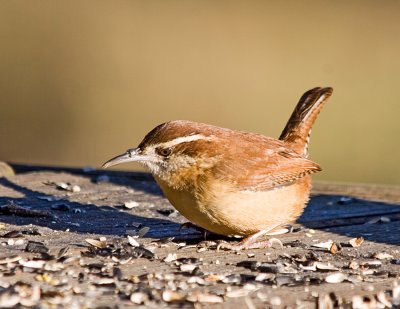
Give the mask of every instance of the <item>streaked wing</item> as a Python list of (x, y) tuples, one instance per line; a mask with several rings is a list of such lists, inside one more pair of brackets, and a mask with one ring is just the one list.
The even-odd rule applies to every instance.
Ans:
[[(225, 171), (220, 171), (219, 175), (225, 175), (224, 178), (235, 184), (239, 190), (266, 191), (273, 188), (290, 184), (299, 179), (307, 175), (321, 170), (320, 166), (312, 161), (307, 159), (288, 148), (284, 147), (280, 143), (279, 147), (272, 147), (264, 150), (259, 148), (255, 150), (259, 155), (241, 156), (247, 158), (252, 158), (245, 161), (239, 160), (233, 156), (227, 159), (224, 165)], [(265, 156), (260, 156), (260, 151), (264, 151)], [(251, 149), (246, 151), (252, 151)]]

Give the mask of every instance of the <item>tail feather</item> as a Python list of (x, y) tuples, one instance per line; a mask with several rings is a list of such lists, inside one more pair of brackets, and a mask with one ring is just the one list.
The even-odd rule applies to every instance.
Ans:
[(330, 87), (322, 88), (318, 87), (310, 90), (303, 94), (293, 112), (279, 138), (281, 140), (288, 142), (294, 150), (307, 156), (308, 152), (308, 146), (311, 129), (320, 111), (327, 101), (328, 98), (332, 95), (333, 89)]

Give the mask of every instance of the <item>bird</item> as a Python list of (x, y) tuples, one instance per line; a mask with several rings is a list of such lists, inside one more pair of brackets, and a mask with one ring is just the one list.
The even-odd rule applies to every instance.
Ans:
[(240, 237), (243, 239), (235, 244), (224, 244), (224, 249), (240, 250), (267, 247), (271, 245), (270, 241), (258, 241), (261, 236), (268, 234), (280, 227), (295, 222), (302, 213), (309, 200), (311, 188), (311, 174), (321, 171), (321, 166), (307, 158), (311, 129), (319, 113), (333, 92), (331, 87), (316, 87), (304, 93), (301, 97), (278, 139), (259, 134), (229, 129), (207, 124), (184, 120), (174, 120), (158, 125), (147, 134), (137, 147), (130, 149), (104, 163), (103, 168), (132, 161), (139, 162), (149, 170), (169, 201), (189, 222), (189, 226), (195, 226), (215, 234), (230, 237)]

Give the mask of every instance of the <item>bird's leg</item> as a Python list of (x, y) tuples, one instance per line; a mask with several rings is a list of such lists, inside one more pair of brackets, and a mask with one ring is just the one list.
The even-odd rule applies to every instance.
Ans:
[(265, 241), (261, 241), (257, 242), (256, 240), (261, 236), (266, 235), (275, 228), (276, 227), (266, 230), (262, 230), (243, 239), (243, 240), (236, 244), (231, 244), (224, 241), (220, 242), (218, 246), (217, 245), (217, 250), (222, 249), (237, 251), (239, 251), (245, 249), (254, 249), (267, 248), (272, 247), (274, 243), (278, 243), (279, 245), (283, 247), (282, 243), (279, 239), (275, 238), (271, 238), (271, 239)]
[(204, 229), (200, 227), (189, 221), (187, 222), (186, 222), (180, 225), (179, 230), (179, 231), (186, 228), (190, 228), (203, 232), (204, 230)]
[(179, 231), (185, 228), (191, 228), (196, 230), (202, 233), (204, 240), (206, 240), (208, 234), (209, 236), (210, 232), (207, 230), (194, 224), (191, 222), (186, 222), (182, 224), (181, 224), (179, 228)]

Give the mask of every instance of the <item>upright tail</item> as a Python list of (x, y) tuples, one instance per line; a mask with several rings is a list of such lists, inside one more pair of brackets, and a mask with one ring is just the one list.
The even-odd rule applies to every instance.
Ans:
[(287, 123), (279, 138), (279, 139), (290, 143), (292, 148), (299, 153), (304, 154), (306, 157), (308, 154), (308, 149), (309, 137), (311, 133), (311, 129), (320, 111), (327, 101), (327, 100), (332, 94), (333, 88), (329, 87), (323, 88), (317, 87), (305, 92), (299, 101)]

